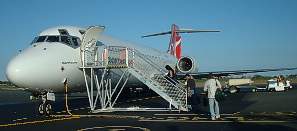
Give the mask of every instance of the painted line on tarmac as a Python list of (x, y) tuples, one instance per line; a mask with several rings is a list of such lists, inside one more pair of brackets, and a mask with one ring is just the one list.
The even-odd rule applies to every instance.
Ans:
[[(81, 117), (79, 118), (88, 117), (100, 117), (115, 118), (140, 118), (140, 116), (132, 116), (118, 115), (73, 115), (72, 116), (73, 116), (76, 117)], [(71, 116), (71, 115), (54, 115), (50, 115), (53, 117), (71, 117)]]
[(226, 114), (222, 113), (224, 114), (219, 114), (223, 116), (228, 115), (236, 115), (234, 113), (230, 114), (224, 113)]
[[(151, 99), (158, 98), (161, 96), (156, 96), (152, 97), (148, 97), (141, 99), (137, 99), (124, 101), (127, 103), (139, 101), (143, 101), (145, 99), (146, 100)], [(80, 107), (82, 108), (72, 109), (76, 111), (81, 110), (90, 109), (90, 107)], [(56, 112), (57, 114), (66, 113), (66, 111), (62, 111), (60, 112)], [(125, 103), (123, 102), (117, 102), (116, 104)], [(68, 110), (71, 111), (73, 110)]]
[(25, 118), (21, 118), (13, 120), (12, 119), (13, 122), (18, 121), (25, 120), (29, 118), (23, 117)]
[(88, 128), (78, 129), (78, 131), (95, 130), (93, 129), (110, 129), (110, 131), (113, 127), (115, 130), (125, 130), (125, 128), (132, 129), (137, 129), (145, 131), (150, 131), (150, 129), (142, 127), (132, 126), (100, 126), (96, 127), (92, 127)]
[(33, 124), (37, 124), (49, 122), (61, 121), (66, 120), (77, 119), (81, 117), (73, 116), (73, 117), (61, 118), (52, 119), (44, 120), (30, 121), (24, 122), (20, 122), (14, 123), (4, 124), (0, 125), (0, 127), (4, 127), (17, 126), (22, 125)]
[[(130, 100), (124, 101), (127, 103), (139, 101), (147, 100), (157, 98), (160, 96), (156, 96), (154, 97), (149, 97), (137, 99)], [(123, 102), (117, 102), (117, 104), (121, 103), (125, 103)]]
[(160, 116), (197, 116), (199, 114), (155, 114), (153, 115)]
[(229, 119), (233, 119), (244, 118), (240, 116), (236, 117), (222, 117), (225, 118)]
[[(198, 116), (196, 115), (203, 116), (207, 116), (210, 114), (173, 114), (169, 113), (167, 114), (163, 113), (165, 114), (161, 113), (163, 114), (155, 114), (153, 115), (160, 116)], [(221, 114), (221, 116), (231, 116), (235, 114), (233, 114)]]
[(171, 122), (186, 123), (297, 123), (297, 121), (276, 121), (270, 120), (272, 121), (267, 120), (257, 121), (236, 121), (222, 120), (224, 121), (220, 120), (214, 120), (216, 121), (208, 120), (210, 121), (205, 120), (197, 121), (181, 120), (173, 120), (169, 119), (163, 120), (145, 120), (141, 119), (143, 120), (139, 120), (137, 121), (144, 122)]
[(192, 121), (203, 120), (208, 120), (210, 118), (204, 118), (198, 117), (194, 117), (193, 116)]
[(153, 97), (149, 97), (152, 99), (162, 97), (160, 96), (155, 96)]
[[(174, 114), (169, 113), (165, 114), (166, 113), (162, 114), (164, 113), (160, 114), (155, 114), (153, 115), (160, 116), (173, 116), (171, 115), (176, 116), (184, 116), (182, 115), (187, 116), (198, 116), (196, 115), (203, 116), (209, 116), (209, 114), (186, 114), (188, 113), (182, 114), (178, 114), (180, 113), (176, 114), (177, 113)], [(224, 113), (226, 114), (219, 114), (222, 116), (229, 116), (240, 115), (238, 113), (234, 113), (230, 114)], [(283, 114), (286, 115), (295, 115), (293, 114)], [(244, 114), (243, 116), (245, 116)]]
[(166, 118), (158, 117), (160, 118), (156, 118), (154, 119), (160, 120), (164, 120)]

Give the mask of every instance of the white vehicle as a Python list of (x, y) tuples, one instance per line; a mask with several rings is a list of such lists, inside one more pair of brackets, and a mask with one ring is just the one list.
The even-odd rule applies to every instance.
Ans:
[(243, 79), (229, 79), (227, 84), (230, 86), (246, 85), (250, 85), (250, 84), (254, 83), (251, 79), (243, 78), (245, 79), (241, 78)]
[(294, 88), (293, 87), (290, 83), (292, 83), (288, 80), (286, 80), (286, 87), (290, 89)]
[(252, 82), (253, 83), (255, 82), (250, 79), (244, 78), (238, 78), (236, 79), (229, 79), (227, 83), (226, 81), (226, 90), (230, 92), (231, 93), (235, 93), (241, 91), (255, 92), (258, 90), (254, 87), (256, 86), (251, 86)]
[(290, 81), (287, 80), (286, 83), (281, 82), (277, 82), (277, 80), (275, 79), (271, 79), (267, 81), (268, 84), (266, 88), (267, 88), (268, 91), (284, 91), (293, 87), (290, 85)]
[(47, 29), (43, 31), (37, 36), (33, 40), (29, 47), (21, 52), (10, 61), (7, 66), (6, 73), (7, 79), (14, 84), (27, 90), (33, 93), (35, 97), (42, 98), (42, 102), (39, 106), (39, 114), (49, 114), (52, 107), (49, 101), (55, 101), (54, 93), (64, 93), (69, 86), (69, 92), (86, 91), (88, 95), (91, 111), (95, 111), (96, 103), (99, 102), (102, 109), (112, 108), (124, 86), (133, 86), (140, 87), (145, 85), (147, 86), (166, 100), (174, 107), (180, 110), (187, 111), (186, 98), (186, 94), (183, 87), (178, 84), (174, 84), (162, 75), (166, 73), (165, 66), (169, 64), (173, 69), (176, 65), (179, 73), (190, 73), (199, 77), (204, 77), (211, 73), (216, 75), (221, 74), (225, 75), (232, 74), (250, 73), (285, 70), (292, 70), (297, 68), (287, 68), (266, 70), (248, 70), (221, 72), (205, 72), (197, 73), (198, 69), (198, 65), (193, 58), (181, 56), (181, 38), (178, 33), (211, 32), (219, 32), (217, 31), (198, 30), (186, 29), (178, 29), (177, 25), (172, 25), (171, 31), (144, 36), (144, 37), (171, 34), (171, 38), (167, 52), (118, 40), (103, 33), (105, 28), (102, 26), (93, 26), (86, 28), (82, 28), (70, 26), (60, 26)]
[(249, 90), (253, 92), (256, 92), (256, 88), (253, 86), (249, 86), (253, 83), (255, 82), (250, 79), (246, 78), (239, 78), (237, 79), (229, 79), (227, 83), (226, 82), (226, 87), (227, 87), (230, 93), (234, 93), (238, 92), (242, 89), (247, 90)]

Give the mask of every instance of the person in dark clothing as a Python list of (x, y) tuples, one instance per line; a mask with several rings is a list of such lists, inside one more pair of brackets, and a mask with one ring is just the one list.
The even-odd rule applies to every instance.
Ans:
[(165, 67), (168, 72), (166, 75), (167, 78), (171, 83), (176, 84), (177, 82), (176, 76), (176, 72), (168, 65), (165, 66)]
[(186, 81), (185, 84), (187, 89), (188, 95), (189, 106), (190, 105), (191, 105), (190, 108), (192, 108), (193, 111), (194, 109), (199, 103), (199, 99), (200, 101), (198, 94), (199, 94), (197, 89), (196, 88), (196, 84), (194, 79), (191, 75), (187, 74), (185, 76)]
[(188, 74), (185, 75), (186, 80), (186, 84), (189, 94), (190, 92), (189, 96), (193, 95), (194, 93), (194, 91), (196, 87), (195, 81), (192, 76), (191, 76)]

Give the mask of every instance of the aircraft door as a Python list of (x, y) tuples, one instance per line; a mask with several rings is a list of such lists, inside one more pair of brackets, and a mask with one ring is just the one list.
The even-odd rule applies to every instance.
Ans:
[(82, 39), (82, 42), (80, 48), (80, 52), (81, 62), (83, 66), (86, 66), (95, 64), (97, 53), (97, 48), (96, 44), (99, 38), (101, 32), (102, 33), (104, 31), (104, 27), (102, 26), (90, 26), (86, 31)]

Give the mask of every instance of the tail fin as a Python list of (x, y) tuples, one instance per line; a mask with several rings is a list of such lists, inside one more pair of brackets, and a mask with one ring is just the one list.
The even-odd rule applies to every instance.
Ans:
[(171, 34), (170, 42), (169, 45), (168, 49), (168, 53), (174, 56), (178, 59), (180, 59), (182, 55), (181, 39), (181, 35), (180, 37), (179, 33), (190, 33), (207, 32), (221, 32), (218, 30), (201, 30), (185, 29), (179, 29), (177, 25), (173, 24), (171, 27), (171, 31), (164, 32), (158, 33), (142, 36), (144, 39), (144, 37), (148, 37), (162, 35)]
[(179, 30), (178, 26), (174, 24), (173, 24), (171, 28), (171, 36), (169, 45), (168, 49), (168, 53), (169, 53), (174, 56), (178, 59), (182, 58), (181, 57), (182, 52), (181, 41), (181, 37), (177, 31)]

